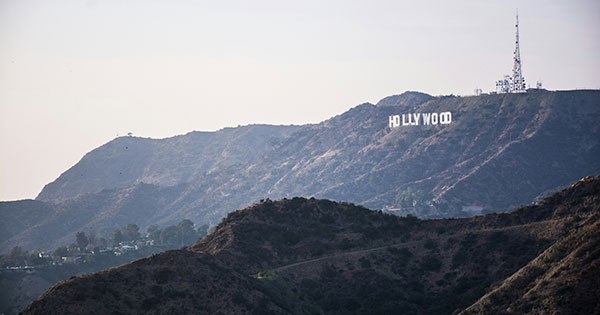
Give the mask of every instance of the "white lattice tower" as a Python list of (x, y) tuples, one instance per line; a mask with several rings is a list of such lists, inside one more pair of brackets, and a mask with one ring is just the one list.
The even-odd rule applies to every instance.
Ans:
[(521, 92), (525, 92), (526, 90), (525, 82), (524, 78), (522, 74), (522, 70), (520, 54), (519, 39), (519, 28), (518, 13), (517, 11), (516, 20), (516, 45), (514, 53), (514, 62), (512, 78), (511, 87), (511, 92), (515, 93)]

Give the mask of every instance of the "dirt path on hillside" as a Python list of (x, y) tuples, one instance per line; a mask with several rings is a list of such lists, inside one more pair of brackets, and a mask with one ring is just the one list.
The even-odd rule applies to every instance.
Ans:
[[(439, 237), (435, 238), (426, 238), (418, 240), (408, 242), (400, 243), (393, 243), (381, 246), (370, 248), (357, 250), (324, 256), (307, 260), (301, 261), (271, 269), (265, 270), (266, 271), (276, 272), (285, 270), (291, 268), (304, 265), (326, 260), (336, 258), (343, 256), (349, 256), (357, 254), (362, 254), (385, 249), (391, 247), (408, 247), (416, 244), (425, 242), (428, 239), (437, 240), (441, 238)], [(471, 231), (471, 233), (484, 232), (500, 231), (508, 229), (521, 227), (521, 224), (516, 226), (505, 227), (495, 228), (487, 228)], [(254, 274), (253, 277), (258, 277), (258, 274)], [(466, 234), (460, 232), (456, 234)]]
[[(399, 246), (405, 247), (424, 242), (424, 240), (416, 240), (416, 241), (401, 243), (394, 243), (376, 247), (346, 252), (330, 255), (298, 262), (286, 265), (271, 269), (265, 270), (266, 271), (276, 272), (303, 265), (339, 257), (344, 256), (348, 256), (358, 254), (362, 254), (380, 250), (386, 249), (390, 247), (394, 247)], [(255, 274), (254, 277), (258, 277), (258, 274)]]
[(366, 253), (379, 250), (385, 249), (392, 246), (398, 244), (391, 244), (387, 245), (373, 248), (359, 250), (347, 252), (340, 253), (332, 255), (325, 256), (313, 259), (303, 261), (279, 267), (271, 270), (272, 271), (281, 271), (290, 268), (319, 261), (325, 260), (342, 256), (357, 254)]

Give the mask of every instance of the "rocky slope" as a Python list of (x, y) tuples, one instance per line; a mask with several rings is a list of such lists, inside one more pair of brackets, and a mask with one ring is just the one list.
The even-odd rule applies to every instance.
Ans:
[[(528, 93), (458, 97), (432, 97), (422, 93), (410, 92), (385, 98), (376, 105), (363, 104), (319, 124), (297, 127), (252, 126), (227, 129), (214, 133), (199, 133), (159, 140), (129, 137), (116, 139), (86, 155), (79, 163), (44, 188), (37, 199), (55, 205), (62, 216), (35, 222), (37, 227), (8, 235), (8, 240), (0, 245), (0, 251), (5, 251), (15, 244), (34, 244), (49, 241), (55, 247), (79, 230), (96, 230), (102, 235), (120, 224), (136, 223), (143, 229), (150, 223), (171, 224), (185, 218), (201, 224), (216, 224), (226, 213), (265, 198), (277, 199), (298, 196), (345, 200), (376, 209), (392, 209), (401, 214), (411, 213), (423, 217), (457, 217), (509, 209), (517, 205), (529, 203), (540, 196), (555, 191), (584, 176), (600, 174), (600, 91), (558, 91), (533, 90)], [(450, 125), (388, 127), (388, 116), (412, 113), (437, 113), (451, 111), (454, 119)], [(53, 235), (44, 240), (37, 234), (41, 229)]]
[(73, 278), (57, 284), (24, 310), (22, 314), (87, 313), (156, 313), (319, 314), (372, 313), (436, 314), (465, 313), (489, 314), (534, 312), (570, 314), (593, 313), (599, 310), (599, 290), (594, 282), (598, 274), (600, 257), (597, 246), (600, 217), (600, 177), (588, 177), (535, 205), (520, 208), (509, 213), (490, 214), (471, 218), (423, 220), (389, 215), (350, 204), (302, 198), (272, 202), (268, 201), (229, 214), (215, 231), (190, 248), (167, 252), (99, 273)]

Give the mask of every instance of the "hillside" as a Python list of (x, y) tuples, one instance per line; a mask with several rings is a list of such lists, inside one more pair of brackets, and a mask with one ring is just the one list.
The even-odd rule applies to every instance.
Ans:
[(489, 214), (472, 218), (423, 220), (389, 215), (350, 204), (313, 199), (295, 198), (273, 202), (269, 200), (229, 214), (214, 232), (189, 248), (166, 252), (98, 273), (73, 278), (56, 284), (25, 310), (23, 314), (79, 313), (93, 311), (99, 313), (206, 313), (337, 314), (360, 313), (448, 314), (461, 312), (483, 314), (536, 312), (570, 314), (593, 313), (599, 310), (599, 288), (594, 284), (600, 261), (597, 245), (600, 214), (600, 177), (588, 177), (537, 204), (517, 209), (509, 213)]
[[(216, 224), (229, 212), (265, 198), (278, 199), (294, 196), (314, 197), (353, 202), (375, 209), (392, 209), (399, 214), (411, 213), (421, 217), (462, 217), (495, 211), (507, 210), (553, 192), (584, 176), (600, 174), (600, 91), (558, 91), (533, 90), (523, 94), (506, 94), (465, 97), (432, 97), (423, 93), (411, 92), (385, 98), (376, 105), (365, 103), (319, 124), (293, 127), (251, 126), (225, 129), (214, 133), (196, 133), (165, 139), (118, 138), (87, 154), (81, 161), (45, 187), (37, 199), (56, 206), (59, 214), (36, 222), (38, 227), (11, 234), (0, 246), (1, 253), (17, 243), (27, 248), (39, 244), (61, 245), (78, 230), (95, 230), (102, 234), (123, 223), (137, 223), (143, 229), (150, 224), (172, 224), (186, 218), (201, 224)], [(389, 116), (407, 113), (436, 113), (450, 111), (454, 118), (450, 125), (388, 127)], [(52, 236), (42, 238), (37, 234), (41, 230)]]
[[(114, 229), (130, 223), (146, 226), (156, 223), (159, 219), (165, 215), (164, 210), (168, 204), (180, 198), (178, 186), (161, 188), (154, 185), (141, 183), (125, 189), (107, 189), (98, 193), (88, 194), (77, 198), (56, 203), (26, 200), (0, 203), (0, 212), (6, 220), (1, 223), (8, 227), (2, 235), (0, 250), (4, 253), (16, 245), (26, 249), (51, 249), (63, 245), (67, 245), (72, 242), (77, 231), (94, 231), (101, 235), (109, 235)], [(32, 213), (31, 209), (34, 204), (41, 210)], [(22, 217), (28, 220), (18, 219), (12, 219)]]
[(87, 256), (84, 263), (55, 265), (48, 264), (35, 266), (31, 269), (21, 270), (8, 269), (0, 268), (0, 314), (7, 315), (11, 315), (16, 314), (37, 298), (57, 282), (71, 278), (72, 276), (97, 272), (108, 268), (125, 264), (137, 259), (149, 256), (155, 253), (165, 251), (155, 247), (147, 247), (142, 249), (124, 253), (118, 256), (112, 255), (112, 252), (99, 255)]
[(3, 220), (0, 220), (0, 242), (9, 248), (18, 245), (20, 242), (11, 246), (11, 242), (6, 242), (12, 237), (19, 234), (25, 230), (30, 228), (34, 228), (38, 223), (42, 221), (51, 213), (55, 211), (54, 207), (51, 204), (34, 200), (20, 200), (22, 201), (6, 202), (0, 202), (0, 216)]
[(218, 170), (242, 163), (266, 151), (301, 127), (296, 126), (250, 125), (234, 128), (225, 128), (216, 132), (191, 132), (187, 134), (164, 139), (156, 139), (133, 137), (120, 137), (88, 153), (74, 166), (64, 173), (55, 181), (45, 186), (36, 199), (42, 201), (61, 201), (92, 193), (96, 193), (106, 189), (127, 187), (139, 183), (154, 184), (158, 186), (171, 186), (199, 179)]

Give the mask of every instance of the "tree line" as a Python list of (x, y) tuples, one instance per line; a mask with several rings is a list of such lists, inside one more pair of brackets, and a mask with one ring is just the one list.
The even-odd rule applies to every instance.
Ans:
[[(77, 255), (83, 253), (93, 253), (97, 254), (101, 249), (114, 248), (125, 245), (135, 245), (139, 242), (144, 242), (144, 246), (151, 245), (159, 247), (163, 250), (177, 248), (191, 245), (210, 232), (215, 228), (205, 224), (195, 227), (191, 220), (185, 219), (177, 224), (168, 226), (162, 229), (157, 224), (151, 225), (147, 228), (145, 233), (142, 233), (137, 224), (130, 224), (117, 228), (105, 237), (100, 237), (93, 231), (87, 233), (80, 231), (76, 233), (74, 242), (67, 246), (61, 246), (50, 252), (37, 250), (27, 251), (22, 250), (21, 246), (16, 246), (7, 253), (0, 256), (0, 267), (13, 266), (40, 265), (49, 260), (54, 261), (61, 261), (61, 257)], [(49, 253), (50, 257), (44, 258), (40, 253)]]

